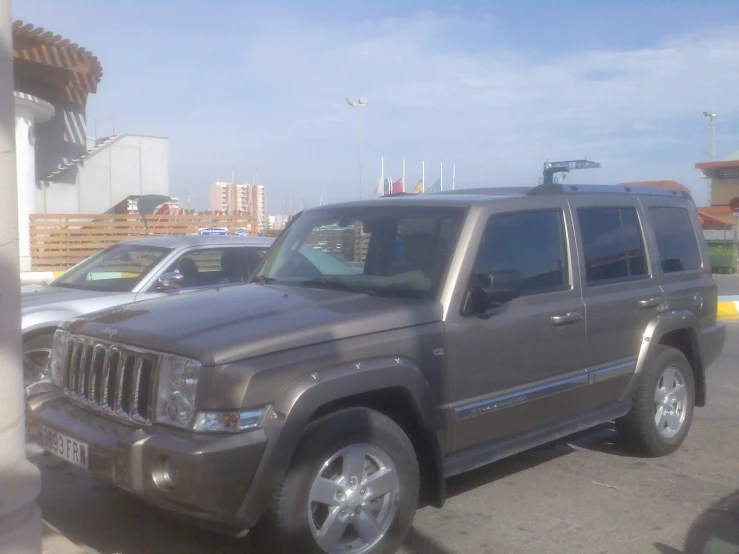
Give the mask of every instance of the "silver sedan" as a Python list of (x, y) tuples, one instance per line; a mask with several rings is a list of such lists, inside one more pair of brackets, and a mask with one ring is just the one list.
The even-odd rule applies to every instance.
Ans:
[(85, 260), (46, 285), (29, 285), (22, 287), (22, 322), (24, 365), (24, 380), (28, 396), (48, 389), (48, 363), (54, 331), (61, 322), (98, 310), (166, 295), (180, 294), (200, 288), (235, 283), (246, 282), (257, 266), (274, 239), (266, 237), (220, 236), (160, 236), (131, 240), (113, 245)]

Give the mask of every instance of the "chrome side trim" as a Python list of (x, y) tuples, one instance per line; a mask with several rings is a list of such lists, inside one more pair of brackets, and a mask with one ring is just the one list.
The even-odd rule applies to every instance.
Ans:
[(636, 356), (607, 366), (599, 366), (585, 370), (580, 374), (543, 384), (509, 393), (454, 406), (455, 420), (461, 420), (537, 400), (556, 394), (569, 391), (585, 386), (603, 382), (612, 379), (631, 374), (635, 371), (636, 363)]
[(525, 403), (558, 393), (563, 392), (589, 384), (589, 379), (587, 374), (577, 376), (533, 388), (464, 405), (455, 408), (456, 419), (459, 420), (480, 415), (515, 405)]
[(635, 371), (636, 365), (636, 356), (632, 359), (615, 365), (589, 372), (590, 379), (590, 383), (597, 383), (631, 374)]

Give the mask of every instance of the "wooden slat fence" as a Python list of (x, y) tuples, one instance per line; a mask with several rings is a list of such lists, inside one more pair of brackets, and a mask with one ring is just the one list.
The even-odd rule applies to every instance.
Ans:
[(30, 216), (30, 245), (33, 271), (55, 271), (67, 269), (100, 250), (112, 244), (136, 238), (154, 235), (181, 235), (196, 234), (201, 227), (227, 227), (230, 233), (234, 233), (238, 228), (245, 228), (248, 234), (257, 236), (257, 219), (251, 216), (167, 215), (150, 215), (145, 218), (137, 214), (62, 214), (38, 214)]

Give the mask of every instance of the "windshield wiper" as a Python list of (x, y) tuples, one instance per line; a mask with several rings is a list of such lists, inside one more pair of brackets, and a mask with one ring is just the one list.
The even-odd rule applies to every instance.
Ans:
[(335, 280), (323, 278), (312, 278), (314, 279), (305, 280), (300, 282), (300, 286), (322, 288), (352, 292), (360, 292), (340, 280)]
[(268, 277), (264, 275), (260, 274), (260, 275), (253, 277), (250, 282), (253, 283), (258, 283), (262, 285), (274, 283), (277, 280), (274, 278)]
[(387, 285), (376, 285), (367, 290), (367, 294), (371, 295), (380, 296), (409, 297), (413, 297), (418, 298), (423, 296), (426, 291), (417, 289), (407, 284), (389, 284)]

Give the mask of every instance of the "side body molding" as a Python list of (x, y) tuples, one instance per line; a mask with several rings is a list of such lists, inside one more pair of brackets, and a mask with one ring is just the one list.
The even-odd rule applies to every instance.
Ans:
[(400, 389), (407, 395), (416, 416), (428, 437), (435, 460), (438, 493), (443, 499), (444, 485), (442, 455), (436, 432), (441, 426), (440, 414), (431, 393), (428, 383), (420, 369), (411, 360), (404, 358), (379, 358), (371, 360), (342, 365), (302, 376), (284, 388), (274, 406), (274, 416), (265, 426), (268, 443), (260, 465), (249, 489), (235, 517), (245, 528), (254, 526), (270, 505), (275, 491), (284, 478), (304, 431), (309, 424), (314, 413), (323, 406), (352, 396), (373, 392), (381, 394), (383, 389)]
[[(700, 346), (698, 338), (699, 324), (697, 317), (688, 310), (674, 310), (661, 313), (650, 321), (643, 334), (634, 374), (619, 400), (624, 403), (631, 400), (638, 386), (648, 361), (665, 335), (675, 330), (688, 329), (692, 349), (695, 356), (691, 363), (701, 359), (700, 352)], [(704, 380), (704, 367), (698, 362), (698, 367), (693, 367), (696, 374), (696, 382)], [(696, 389), (696, 404), (701, 405), (701, 400)]]

